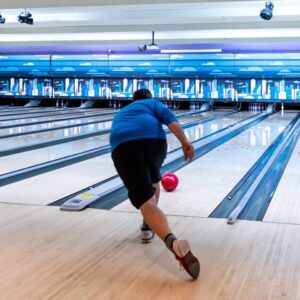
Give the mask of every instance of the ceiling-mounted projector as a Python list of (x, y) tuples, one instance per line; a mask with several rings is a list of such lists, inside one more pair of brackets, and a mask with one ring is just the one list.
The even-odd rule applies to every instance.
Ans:
[(154, 31), (152, 31), (152, 42), (150, 44), (146, 44), (138, 48), (140, 52), (143, 52), (151, 50), (158, 50), (160, 49), (158, 45), (156, 43), (155, 45), (154, 38)]
[(260, 17), (265, 20), (269, 20), (272, 19), (273, 15), (273, 10), (274, 6), (272, 2), (266, 2), (265, 5), (266, 7), (265, 8), (261, 10)]

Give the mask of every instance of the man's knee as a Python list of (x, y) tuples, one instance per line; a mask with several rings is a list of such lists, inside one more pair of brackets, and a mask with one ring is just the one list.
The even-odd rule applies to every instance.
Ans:
[(140, 209), (142, 212), (149, 209), (154, 209), (152, 208), (157, 207), (156, 197), (154, 196), (152, 197), (143, 204), (140, 208)]

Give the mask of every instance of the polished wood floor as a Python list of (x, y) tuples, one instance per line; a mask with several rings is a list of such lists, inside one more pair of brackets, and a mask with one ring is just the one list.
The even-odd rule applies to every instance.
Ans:
[[(92, 300), (170, 300), (234, 300), (271, 300), (275, 299), (300, 300), (300, 194), (299, 141), (289, 162), (263, 222), (239, 221), (233, 226), (227, 225), (226, 220), (207, 218), (214, 209), (294, 117), (296, 113), (288, 113), (283, 116), (276, 114), (246, 131), (202, 157), (177, 172), (181, 183), (174, 193), (162, 192), (160, 206), (167, 214), (171, 227), (178, 238), (185, 238), (189, 240), (195, 255), (200, 259), (201, 273), (198, 280), (192, 282), (186, 273), (182, 271), (173, 256), (158, 238), (148, 245), (141, 244), (139, 238), (141, 218), (138, 212), (126, 201), (110, 211), (91, 209), (76, 213), (61, 212), (58, 207), (46, 206), (54, 201), (115, 174), (112, 162), (108, 154), (15, 183), (0, 187), (0, 300), (45, 300), (49, 299)], [(98, 137), (47, 148), (0, 158), (0, 168), (2, 174), (19, 168), (64, 156), (72, 151), (81, 151), (108, 143), (108, 135), (102, 138)], [(198, 126), (187, 133), (196, 137), (204, 136), (249, 116), (246, 111), (235, 115)], [(169, 136), (170, 148), (179, 146), (177, 141)], [(22, 142), (27, 142), (24, 135)]]
[(138, 241), (140, 218), (138, 213), (95, 210), (89, 209), (80, 213), (61, 212), (55, 207), (9, 204), (0, 204), (0, 264), (1, 268), (0, 291), (1, 299), (111, 299), (225, 299), (296, 299), (300, 299), (300, 225), (241, 221), (234, 226), (228, 226), (224, 219), (206, 219), (208, 218), (173, 216), (169, 217), (170, 223), (177, 235), (188, 239), (201, 262), (201, 277), (196, 281), (191, 281), (186, 273), (181, 270), (172, 255), (157, 238), (151, 244), (143, 245)]

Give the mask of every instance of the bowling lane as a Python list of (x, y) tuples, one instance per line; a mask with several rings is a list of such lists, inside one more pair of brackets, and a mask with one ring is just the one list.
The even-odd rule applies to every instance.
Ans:
[[(109, 134), (98, 136), (80, 140), (52, 146), (45, 148), (38, 149), (5, 157), (0, 157), (0, 161), (1, 169), (0, 174), (2, 174), (10, 172), (37, 164), (60, 158), (65, 156), (74, 154), (92, 149), (97, 147), (106, 146), (109, 142)], [(220, 114), (220, 111), (213, 111), (211, 112), (192, 115), (184, 118), (182, 124), (194, 121), (200, 119)], [(206, 131), (210, 129), (209, 125), (205, 125), (204, 129), (198, 129), (198, 127), (193, 127), (195, 131), (195, 138), (199, 138), (199, 134), (206, 134)], [(171, 138), (170, 144), (174, 144), (173, 148), (178, 145), (176, 140)], [(188, 135), (192, 134), (193, 130), (192, 128), (186, 130)], [(219, 124), (220, 122), (214, 120), (212, 124)], [(214, 128), (220, 125), (213, 125)], [(229, 116), (236, 116), (234, 114)], [(227, 123), (231, 124), (229, 120)], [(204, 124), (211, 124), (210, 122)], [(223, 119), (226, 121), (226, 118)]]
[[(82, 189), (85, 188), (116, 174), (112, 161), (109, 153), (95, 158), (53, 171), (2, 187), (0, 189), (0, 199), (5, 199), (5, 202), (18, 203), (37, 204), (44, 205), (53, 202)], [(245, 112), (245, 117), (249, 117), (249, 114)]]
[(79, 116), (82, 115), (91, 115), (99, 113), (114, 113), (117, 111), (108, 111), (100, 109), (94, 110), (82, 110), (84, 109), (78, 110), (69, 110), (61, 109), (56, 112), (50, 112), (42, 114), (38, 114), (23, 116), (25, 115), (4, 116), (0, 116), (0, 119), (1, 125), (19, 124), (22, 125), (33, 122), (38, 121), (46, 121), (54, 119), (73, 117)]
[(46, 162), (85, 151), (99, 147), (106, 146), (109, 140), (109, 134), (102, 135), (65, 143), (48, 147), (42, 148), (8, 156), (0, 157), (0, 174), (3, 174)]
[(43, 110), (52, 110), (56, 108), (52, 107), (41, 107), (31, 108), (19, 107), (11, 106), (8, 106), (0, 108), (0, 115), (4, 113), (13, 112), (11, 113), (15, 112), (19, 113), (20, 112), (35, 112)]
[[(84, 122), (84, 119), (80, 120), (78, 126), (70, 128), (54, 130), (52, 131), (29, 134), (24, 136), (8, 137), (4, 139), (0, 140), (0, 149), (3, 151), (17, 148), (18, 147), (36, 144), (43, 142), (48, 142), (52, 140), (69, 137), (71, 136), (75, 136), (79, 134), (85, 134), (92, 133), (96, 132), (100, 130), (109, 129), (111, 125), (111, 121), (106, 122), (98, 124), (80, 125), (81, 122)], [(1, 136), (3, 132), (7, 133), (11, 133), (18, 132), (19, 129), (15, 129), (3, 129)], [(113, 115), (106, 115), (98, 118), (104, 119), (102, 120), (111, 118), (112, 120)], [(195, 114), (194, 117), (196, 119), (198, 118), (199, 114)], [(211, 112), (210, 115), (216, 114), (215, 112)], [(22, 130), (27, 131), (27, 126)], [(39, 126), (36, 128), (41, 128), (38, 124), (33, 126)], [(54, 121), (53, 125), (54, 127), (56, 123)], [(45, 128), (49, 128), (46, 126), (45, 124)]]
[[(251, 112), (237, 112), (237, 113), (222, 117), (207, 123), (196, 125), (198, 126), (186, 129), (185, 128), (185, 133), (190, 140), (193, 141), (201, 138), (207, 135), (215, 132), (229, 126), (241, 121), (246, 118), (250, 117), (251, 115), (255, 115)], [(170, 135), (168, 138), (168, 143), (169, 151), (180, 146), (178, 141), (174, 135)], [(187, 122), (189, 122), (188, 117), (186, 118)]]
[(62, 121), (56, 121), (39, 124), (23, 126), (14, 127), (12, 128), (0, 129), (0, 137), (3, 136), (14, 134), (22, 133), (26, 133), (30, 134), (30, 132), (39, 130), (54, 129), (58, 127), (72, 125), (81, 125), (82, 123), (93, 122), (108, 120), (112, 119), (114, 115), (113, 114), (111, 115), (96, 116), (94, 117), (92, 116), (88, 118), (77, 119), (76, 117), (71, 118), (73, 119)]
[(111, 111), (111, 114), (107, 114), (109, 111), (97, 109), (98, 110), (92, 111), (91, 110), (87, 111), (75, 112), (71, 114), (65, 115), (44, 116), (40, 116), (32, 118), (27, 119), (17, 119), (4, 121), (0, 121), (1, 123), (0, 127), (2, 126), (6, 126), (19, 125), (20, 127), (25, 125), (30, 127), (30, 123), (37, 122), (52, 122), (57, 121), (57, 122), (61, 120), (68, 119), (72, 120), (73, 119), (77, 119), (83, 116), (91, 116), (91, 117), (96, 114), (102, 114), (100, 113), (106, 114), (106, 115), (107, 117), (112, 116), (116, 113), (113, 111)]
[[(0, 129), (1, 131), (1, 126), (12, 126), (19, 125), (19, 127), (26, 125), (27, 129), (29, 127), (31, 123), (40, 122), (50, 123), (57, 122), (65, 120), (66, 121), (76, 119), (81, 119), (79, 118), (84, 117), (83, 119), (89, 119), (85, 117), (92, 116), (90, 117), (92, 117), (97, 114), (105, 114), (108, 120), (108, 118), (112, 118), (116, 114), (117, 110), (99, 109), (95, 109), (91, 110), (86, 110), (74, 111), (74, 114), (72, 114), (65, 116), (58, 115), (50, 116), (40, 116), (35, 118), (25, 119), (17, 119), (5, 121), (1, 121), (1, 124)], [(173, 113), (178, 114), (179, 114), (183, 111), (176, 111)], [(23, 130), (19, 132), (22, 132), (26, 129), (24, 129), (16, 129), (13, 131), (19, 130)], [(34, 125), (35, 124), (31, 125), (35, 126), (39, 124)], [(33, 128), (37, 129), (37, 126)]]
[(0, 115), (0, 121), (8, 121), (14, 119), (23, 119), (30, 120), (33, 118), (37, 118), (51, 116), (67, 116), (78, 113), (78, 114), (86, 112), (90, 114), (91, 110), (83, 109), (73, 110), (75, 109), (57, 109), (52, 111), (47, 110), (38, 112), (26, 113), (19, 113), (15, 112), (3, 114)]
[(21, 114), (25, 116), (27, 115), (36, 114), (40, 114), (53, 112), (62, 111), (62, 110), (66, 111), (66, 109), (57, 108), (53, 107), (52, 109), (15, 109), (11, 110), (3, 111), (0, 112), (0, 116), (13, 116)]
[(111, 126), (111, 121), (107, 121), (107, 122), (78, 126), (70, 128), (54, 130), (54, 131), (43, 132), (21, 136), (11, 137), (6, 138), (0, 140), (0, 148), (2, 151), (7, 150), (12, 150), (19, 147), (24, 146), (46, 142), (49, 142), (57, 139), (61, 139), (79, 135), (93, 133), (98, 132), (102, 130), (109, 129)]
[[(230, 110), (225, 110), (227, 111), (221, 110), (211, 110), (213, 111), (201, 112), (203, 113), (190, 114), (183, 116), (178, 119), (178, 121), (182, 124), (189, 122), (191, 122), (191, 117), (193, 121), (193, 119), (197, 119), (197, 117), (202, 118), (200, 119), (207, 118), (225, 113), (230, 112)], [(173, 111), (173, 113), (176, 115), (178, 115), (182, 112), (178, 112), (178, 113)], [(187, 113), (187, 112), (191, 113), (191, 111), (186, 111), (182, 113)]]
[[(172, 215), (179, 215), (203, 217), (208, 217), (212, 212), (246, 173), (268, 147), (284, 129), (287, 125), (297, 114), (294, 113), (282, 115), (277, 113), (244, 132), (200, 158), (190, 163), (190, 164), (176, 172), (180, 183), (178, 189), (172, 193), (168, 193), (162, 190), (161, 197), (160, 206), (165, 213)], [(114, 208), (117, 210), (134, 211), (128, 200)]]
[[(15, 111), (17, 112), (22, 111), (27, 112), (36, 111), (53, 110), (58, 109), (58, 107), (51, 106), (41, 107), (34, 107), (16, 106), (4, 106), (2, 110), (1, 109), (1, 113), (5, 111), (10, 111), (14, 112)], [(72, 109), (79, 109), (77, 108), (69, 108)]]
[[(85, 108), (75, 107), (59, 107), (53, 106), (41, 107), (43, 106), (37, 107), (31, 107), (13, 106), (9, 106), (0, 111), (0, 115), (6, 113), (18, 113), (22, 112), (27, 113), (35, 113), (48, 111), (52, 111), (65, 110), (72, 111), (86, 110)], [(107, 110), (109, 110), (108, 107)]]
[(274, 222), (287, 223), (300, 224), (300, 204), (299, 206), (300, 198), (300, 139), (297, 144), (290, 159), (283, 175), (276, 190), (269, 207), (263, 220), (267, 222)]

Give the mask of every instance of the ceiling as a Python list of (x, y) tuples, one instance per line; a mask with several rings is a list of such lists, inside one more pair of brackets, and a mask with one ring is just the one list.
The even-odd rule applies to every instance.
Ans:
[[(0, 24), (0, 51), (16, 51), (16, 49), (46, 49), (56, 51), (62, 47), (70, 50), (91, 48), (99, 51), (135, 49), (139, 46), (151, 42), (151, 31), (155, 30), (155, 42), (163, 48), (174, 47), (183, 43), (185, 49), (206, 45), (236, 43), (242, 44), (261, 43), (278, 43), (286, 45), (293, 43), (300, 51), (300, 47), (297, 43), (300, 37), (300, 0), (274, 0), (274, 18), (269, 21), (262, 20), (259, 16), (260, 11), (265, 5), (265, 1), (233, 1), (215, 0), (211, 1), (175, 0), (146, 0), (142, 1), (132, 0), (39, 0), (26, 0), (26, 7), (20, 6), (20, 0), (1, 1), (1, 15), (6, 18), (6, 24)], [(20, 24), (17, 20), (17, 16), (24, 7), (33, 14), (34, 25)]]

